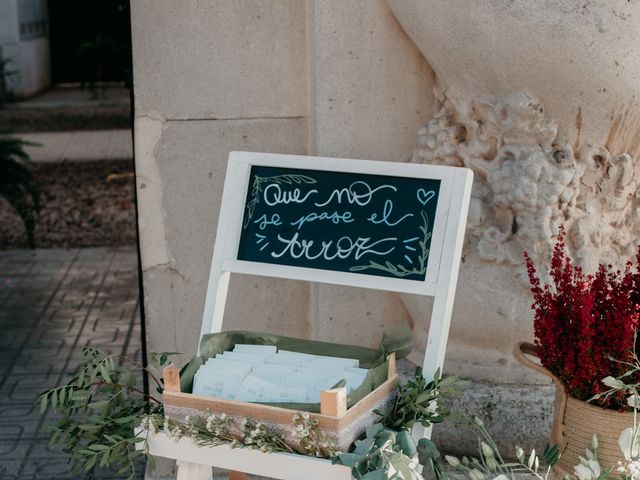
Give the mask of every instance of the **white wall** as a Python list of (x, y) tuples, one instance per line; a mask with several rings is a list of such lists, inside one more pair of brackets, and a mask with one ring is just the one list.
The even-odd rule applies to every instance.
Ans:
[(21, 98), (31, 96), (49, 87), (51, 83), (50, 60), (49, 41), (47, 37), (28, 40), (19, 43), (18, 66), (18, 84), (15, 92), (17, 96)]
[[(18, 0), (3, 0), (0, 4), (0, 46), (3, 59), (10, 59), (12, 63), (8, 66), (8, 70), (17, 70), (16, 74), (7, 79), (7, 87), (19, 98), (29, 97), (47, 88), (51, 82), (49, 42), (48, 36), (42, 36), (30, 38), (20, 35), (20, 14)], [(40, 9), (45, 8), (42, 18), (46, 18), (46, 2), (36, 4)]]

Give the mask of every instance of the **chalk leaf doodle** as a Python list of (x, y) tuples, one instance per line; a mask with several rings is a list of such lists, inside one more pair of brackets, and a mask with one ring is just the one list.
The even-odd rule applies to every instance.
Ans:
[(440, 180), (368, 174), (258, 166), (253, 166), (251, 170), (237, 259), (249, 261), (355, 273), (423, 281), (426, 275), (440, 184)]
[[(401, 264), (395, 265), (388, 261), (382, 264), (370, 260), (368, 265), (360, 265), (351, 267), (349, 271), (357, 272), (369, 269), (376, 269), (393, 274), (398, 277), (406, 277), (410, 275), (420, 275), (424, 276), (426, 273), (426, 262), (428, 258), (429, 250), (427, 244), (431, 237), (431, 233), (428, 228), (428, 220), (427, 213), (423, 211), (420, 214), (424, 224), (419, 227), (422, 234), (422, 238), (416, 238), (404, 240), (403, 243), (410, 243), (417, 239), (420, 249), (420, 254), (418, 257), (418, 266), (410, 269)], [(411, 265), (413, 262), (409, 256), (404, 257)]]

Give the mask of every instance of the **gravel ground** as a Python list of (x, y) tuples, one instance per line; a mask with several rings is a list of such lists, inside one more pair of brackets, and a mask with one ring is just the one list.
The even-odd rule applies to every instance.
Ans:
[[(135, 218), (133, 164), (131, 160), (103, 160), (92, 162), (43, 163), (34, 165), (34, 174), (41, 191), (41, 210), (36, 230), (36, 247), (41, 248), (64, 247), (62, 248), (135, 245)], [(27, 247), (26, 235), (22, 223), (4, 199), (0, 196), (0, 249), (22, 248)]]

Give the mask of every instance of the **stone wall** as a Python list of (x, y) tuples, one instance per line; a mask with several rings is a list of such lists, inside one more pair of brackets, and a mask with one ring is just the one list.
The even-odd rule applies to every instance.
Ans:
[[(196, 349), (227, 157), (231, 150), (245, 150), (405, 161), (411, 158), (419, 127), (430, 118), (433, 103), (431, 70), (391, 14), (385, 1), (338, 2), (265, 1), (177, 2), (155, 0), (132, 2), (132, 14), (136, 108), (135, 136), (142, 253), (146, 299), (149, 349), (193, 353)], [(373, 345), (378, 342), (384, 326), (408, 316), (399, 296), (376, 292), (356, 291), (268, 279), (233, 277), (224, 328), (247, 328)]]
[[(135, 136), (142, 249), (149, 349), (179, 351), (191, 355), (196, 352), (227, 157), (231, 150), (251, 150), (301, 154), (308, 153), (308, 89), (305, 3), (293, 0), (264, 2), (230, 0), (217, 2), (181, 2), (149, 0), (132, 2), (132, 15), (136, 105)], [(307, 316), (309, 290), (306, 285), (246, 277), (235, 279), (229, 304), (229, 327), (257, 328), (256, 312), (260, 312), (267, 325), (276, 331), (304, 335), (309, 331)]]

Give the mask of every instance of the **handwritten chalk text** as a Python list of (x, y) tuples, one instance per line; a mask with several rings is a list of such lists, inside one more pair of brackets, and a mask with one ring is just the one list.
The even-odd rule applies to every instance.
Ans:
[(312, 212), (308, 214), (302, 216), (297, 220), (291, 222), (291, 225), (296, 226), (299, 231), (302, 228), (304, 224), (320, 220), (330, 220), (333, 224), (338, 224), (341, 222), (346, 223), (350, 223), (354, 221), (354, 220), (350, 211), (346, 211), (342, 213), (338, 213), (336, 210), (332, 213), (324, 212), (320, 213)]
[(310, 195), (319, 192), (314, 189), (309, 190), (305, 195), (301, 197), (302, 193), (299, 188), (295, 188), (292, 190), (283, 190), (280, 185), (276, 183), (272, 183), (265, 188), (263, 195), (265, 203), (270, 206), (274, 206), (280, 204), (285, 204), (296, 203), (300, 204), (305, 202)]
[(275, 213), (277, 214), (273, 214), (269, 217), (265, 213), (253, 222), (257, 224), (260, 230), (264, 230), (267, 226), (271, 225), (278, 226), (283, 225), (279, 214)]
[(360, 206), (365, 206), (371, 201), (374, 194), (378, 191), (384, 189), (390, 189), (394, 191), (397, 191), (396, 187), (389, 185), (383, 185), (373, 188), (367, 183), (363, 181), (355, 181), (348, 188), (334, 189), (325, 202), (321, 203), (316, 202), (314, 206), (323, 207), (335, 200), (338, 204), (342, 203), (344, 197), (345, 201), (350, 204), (356, 204)]
[(346, 259), (353, 255), (354, 260), (359, 260), (363, 256), (368, 254), (375, 255), (386, 255), (392, 252), (395, 248), (395, 246), (386, 247), (386, 250), (379, 250), (375, 248), (385, 248), (381, 245), (388, 242), (397, 242), (397, 237), (391, 237), (382, 239), (372, 242), (370, 237), (359, 237), (355, 240), (347, 236), (341, 237), (334, 242), (333, 240), (327, 241), (317, 242), (313, 240), (299, 239), (299, 233), (296, 232), (291, 238), (286, 238), (279, 234), (277, 238), (283, 245), (282, 250), (278, 252), (272, 251), (270, 256), (277, 258), (287, 255), (295, 259), (304, 258), (310, 260), (315, 260), (322, 257), (325, 260)]
[(377, 213), (373, 213), (366, 219), (374, 224), (381, 224), (383, 223), (388, 226), (396, 226), (405, 219), (413, 217), (413, 214), (410, 213), (406, 214), (395, 221), (389, 221), (393, 208), (393, 202), (390, 200), (386, 200), (384, 204), (382, 216), (379, 220)]

